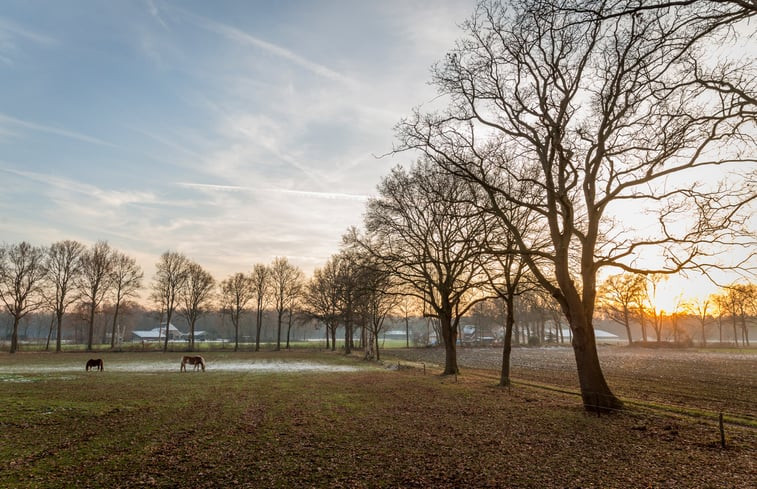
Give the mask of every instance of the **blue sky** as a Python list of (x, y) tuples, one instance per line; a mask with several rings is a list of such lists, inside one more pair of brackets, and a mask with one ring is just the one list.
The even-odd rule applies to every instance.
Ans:
[(88, 244), (101, 238), (138, 259), (150, 280), (157, 257), (167, 249), (182, 251), (221, 279), (236, 271), (248, 271), (254, 263), (269, 263), (276, 256), (286, 256), (308, 273), (337, 251), (341, 235), (349, 225), (360, 225), (365, 200), (388, 169), (411, 158), (374, 158), (392, 149), (393, 126), (415, 106), (435, 97), (429, 82), (429, 67), (449, 49), (459, 35), (458, 24), (473, 11), (474, 0), (302, 1), (176, 1), (172, 0), (96, 1), (3, 1), (0, 8), (0, 241), (47, 245), (60, 239), (75, 239)]

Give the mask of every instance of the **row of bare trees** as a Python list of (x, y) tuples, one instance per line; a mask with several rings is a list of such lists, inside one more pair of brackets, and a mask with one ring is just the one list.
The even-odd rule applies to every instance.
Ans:
[[(752, 58), (709, 54), (712, 45), (733, 43), (757, 9), (751, 2), (694, 0), (685, 2), (596, 2), (585, 0), (504, 2), (481, 0), (473, 16), (463, 24), (465, 35), (431, 73), (440, 95), (431, 107), (420, 108), (397, 125), (397, 152), (414, 151), (423, 157), (408, 173), (397, 169), (380, 187), (381, 197), (368, 205), (366, 249), (376, 249), (374, 256), (393, 263), (392, 273), (439, 318), (447, 352), (446, 373), (457, 372), (454, 349), (459, 317), (490, 288), (503, 299), (518, 292), (519, 273), (527, 269), (531, 283), (546, 291), (557, 302), (570, 327), (583, 401), (591, 409), (615, 409), (622, 405), (606, 383), (599, 362), (593, 326), (599, 274), (610, 267), (632, 273), (671, 274), (689, 270), (707, 275), (714, 268), (742, 266), (754, 257), (754, 234), (750, 226), (750, 207), (757, 196), (754, 152), (757, 112), (757, 72)], [(744, 260), (729, 264), (727, 251), (743, 249)]]
[[(358, 232), (353, 228), (345, 234), (341, 251), (331, 257), (323, 267), (315, 270), (304, 291), (305, 314), (325, 326), (326, 332), (326, 347), (335, 350), (337, 328), (343, 325), (345, 354), (350, 354), (355, 347), (355, 333), (359, 333), (360, 343), (365, 352), (365, 359), (380, 359), (379, 338), (388, 316), (402, 309), (403, 304), (407, 305), (407, 296), (403, 293), (395, 276), (374, 257), (360, 246)], [(411, 308), (405, 308), (406, 318), (411, 314)]]
[[(119, 308), (129, 298), (134, 296), (141, 286), (143, 274), (135, 259), (111, 247), (105, 242), (97, 242), (89, 248), (77, 241), (65, 240), (54, 243), (48, 247), (37, 247), (26, 242), (0, 246), (0, 298), (6, 311), (13, 318), (10, 353), (18, 350), (18, 326), (21, 319), (30, 313), (40, 309), (48, 309), (54, 314), (56, 331), (56, 351), (61, 351), (62, 326), (64, 317), (69, 308), (76, 303), (84, 304), (88, 312), (87, 348), (92, 349), (95, 313), (107, 297), (114, 303), (114, 313), (111, 340), (113, 347), (117, 332)], [(48, 338), (48, 349), (53, 330), (52, 322)]]
[[(13, 321), (10, 353), (18, 351), (18, 323), (31, 312), (48, 309), (55, 317), (48, 334), (48, 349), (54, 326), (56, 333), (56, 351), (61, 351), (64, 317), (69, 309), (76, 304), (87, 309), (86, 349), (93, 350), (95, 317), (107, 299), (113, 309), (111, 348), (115, 348), (117, 339), (122, 333), (119, 329), (119, 312), (125, 301), (136, 297), (142, 288), (143, 273), (135, 259), (100, 241), (88, 247), (76, 241), (63, 240), (46, 247), (38, 247), (25, 242), (0, 246), (0, 300)], [(284, 316), (288, 313), (289, 320), (286, 338), (288, 349), (294, 311), (302, 294), (304, 283), (302, 271), (284, 258), (276, 258), (271, 265), (256, 264), (250, 274), (236, 273), (217, 284), (212, 275), (200, 265), (179, 252), (167, 251), (160, 256), (150, 288), (150, 298), (158, 308), (166, 327), (163, 349), (168, 350), (168, 328), (175, 313), (184, 318), (189, 328), (189, 349), (194, 350), (195, 325), (202, 315), (218, 309), (230, 315), (235, 331), (235, 348), (238, 348), (240, 318), (251, 300), (257, 305), (256, 328), (256, 350), (259, 349), (263, 313), (269, 302), (276, 309), (278, 330), (277, 350), (281, 348), (281, 333)]]
[[(181, 253), (169, 251), (162, 255), (156, 266), (156, 273), (152, 288), (152, 300), (159, 306), (168, 326), (175, 311), (185, 318), (189, 327), (189, 350), (194, 350), (195, 325), (199, 316), (220, 307), (222, 313), (228, 314), (233, 324), (235, 351), (239, 349), (241, 316), (247, 311), (252, 301), (256, 307), (256, 328), (255, 351), (259, 350), (263, 311), (269, 303), (275, 308), (277, 318), (277, 337), (276, 350), (281, 350), (282, 325), (285, 314), (289, 314), (286, 338), (286, 345), (288, 349), (295, 309), (301, 296), (304, 280), (302, 271), (283, 257), (276, 257), (271, 265), (255, 264), (249, 274), (237, 272), (220, 282), (216, 289), (216, 282), (210, 273)], [(164, 352), (168, 346), (168, 333), (164, 341)]]
[(631, 328), (632, 323), (637, 323), (641, 331), (641, 340), (645, 342), (649, 341), (648, 327), (654, 334), (657, 343), (663, 340), (663, 329), (667, 328), (675, 341), (690, 339), (680, 337), (682, 330), (679, 326), (679, 321), (691, 317), (695, 318), (699, 327), (699, 338), (702, 345), (707, 345), (707, 326), (717, 323), (719, 331), (719, 342), (723, 343), (723, 330), (724, 322), (729, 321), (733, 329), (733, 340), (737, 346), (740, 338), (743, 346), (749, 346), (749, 324), (757, 319), (757, 286), (752, 283), (735, 283), (721, 288), (721, 291), (704, 298), (688, 299), (681, 293), (670, 310), (664, 311), (656, 301), (659, 284), (668, 277), (661, 274), (646, 275), (630, 273), (609, 276), (601, 285), (598, 292), (600, 311), (607, 317), (625, 326), (629, 344), (634, 343)]
[(281, 350), (282, 327), (285, 315), (287, 317), (286, 348), (289, 348), (292, 325), (303, 294), (304, 280), (303, 272), (284, 257), (278, 257), (269, 265), (255, 264), (249, 274), (235, 273), (220, 283), (222, 310), (230, 315), (235, 331), (235, 350), (239, 349), (240, 318), (252, 301), (256, 309), (255, 330), (255, 352), (260, 350), (260, 337), (264, 308), (270, 304), (275, 308), (277, 321), (276, 350)]

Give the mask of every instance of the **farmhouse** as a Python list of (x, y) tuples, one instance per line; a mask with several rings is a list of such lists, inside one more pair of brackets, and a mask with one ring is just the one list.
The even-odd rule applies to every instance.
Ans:
[[(162, 323), (159, 327), (154, 328), (150, 330), (136, 331), (132, 331), (133, 341), (159, 341), (165, 339), (166, 329), (166, 324)], [(171, 341), (189, 340), (189, 333), (183, 333), (171, 323), (168, 326), (168, 339)], [(195, 340), (203, 341), (206, 336), (206, 331), (195, 331)]]

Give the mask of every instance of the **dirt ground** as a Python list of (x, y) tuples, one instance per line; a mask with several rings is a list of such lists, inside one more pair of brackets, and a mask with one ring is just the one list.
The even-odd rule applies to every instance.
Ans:
[[(620, 346), (599, 346), (600, 362), (611, 389), (624, 399), (632, 399), (715, 412), (722, 412), (757, 422), (757, 354), (734, 351), (717, 351), (635, 348)], [(547, 347), (543, 348), (514, 348), (511, 355), (511, 375), (513, 379), (542, 383), (572, 389), (579, 388), (573, 351), (570, 347)], [(466, 368), (494, 370), (499, 373), (503, 355), (500, 348), (458, 348), (458, 362), (464, 376)], [(444, 365), (444, 349), (389, 349), (385, 354), (408, 360)]]
[[(83, 372), (85, 356), (32, 354), (10, 358), (0, 354), (0, 372), (6, 372), (0, 384), (0, 487), (7, 488), (302, 488), (671, 488), (754, 488), (757, 474), (757, 437), (753, 428), (729, 425), (726, 449), (720, 448), (717, 427), (708, 421), (633, 409), (601, 417), (585, 412), (574, 395), (519, 384), (508, 390), (496, 387), (490, 370), (472, 370), (456, 378), (438, 376), (438, 369), (388, 368), (337, 353), (275, 353), (207, 354), (208, 371), (178, 373), (178, 359), (171, 363), (159, 354), (117, 354), (105, 356), (105, 372)], [(311, 370), (213, 369), (226, 364), (275, 364), (299, 361), (324, 367)]]

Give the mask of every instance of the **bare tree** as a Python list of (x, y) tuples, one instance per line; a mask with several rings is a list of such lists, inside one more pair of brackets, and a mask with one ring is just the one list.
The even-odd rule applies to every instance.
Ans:
[(142, 281), (144, 274), (134, 258), (118, 251), (114, 251), (112, 259), (112, 266), (110, 276), (111, 290), (112, 290), (114, 306), (112, 327), (111, 334), (111, 349), (115, 348), (118, 334), (118, 324), (120, 309), (123, 302), (129, 298), (134, 297), (138, 291), (142, 286)]
[[(509, 222), (519, 229), (519, 236), (526, 237), (531, 241), (531, 253), (537, 253), (544, 245), (540, 243), (544, 234), (538, 227), (538, 221), (534, 219), (530, 208), (511, 204), (505, 201), (500, 202), (495, 212), (486, 204), (487, 200), (485, 196), (479, 196), (476, 200), (486, 214), (483, 221), (488, 230), (481, 235), (485, 241), (479, 244), (485, 255), (490, 257), (488, 266), (482, 267), (495, 294), (505, 303), (505, 324), (503, 341), (502, 360), (500, 372), (500, 386), (510, 386), (510, 359), (512, 347), (512, 336), (515, 323), (516, 297), (534, 288), (534, 281), (530, 279), (527, 264), (518, 246), (516, 236), (508, 228), (497, 225), (497, 213), (506, 214)], [(531, 188), (511, 180), (498, 184), (502, 188), (509, 187), (508, 194), (513, 195), (519, 192), (528, 192)]]
[(397, 281), (391, 269), (385, 267), (386, 263), (376, 258), (375, 254), (364, 248), (377, 249), (375, 245), (370, 242), (370, 236), (359, 236), (356, 228), (351, 228), (343, 238), (343, 249), (349, 252), (355, 262), (356, 268), (355, 292), (356, 308), (365, 326), (366, 340), (364, 346), (366, 359), (373, 359), (380, 360), (380, 350), (379, 335), (383, 329), (386, 317), (400, 304), (402, 296), (396, 285)]
[(322, 268), (315, 269), (312, 277), (305, 287), (304, 296), (305, 313), (310, 317), (324, 324), (326, 328), (326, 346), (328, 350), (330, 343), (332, 352), (336, 349), (336, 331), (341, 318), (339, 272), (339, 262), (341, 258), (338, 254), (332, 256)]
[(281, 330), (283, 315), (293, 303), (296, 299), (299, 293), (303, 279), (303, 273), (299, 268), (291, 264), (286, 257), (276, 257), (273, 262), (270, 268), (270, 285), (274, 304), (277, 314), (277, 334), (276, 351), (280, 351), (281, 341)]
[(456, 346), (460, 318), (477, 302), (486, 298), (487, 282), (480, 250), (476, 243), (482, 242), (486, 226), (479, 210), (473, 201), (475, 197), (457, 178), (439, 172), (427, 162), (421, 161), (408, 171), (396, 167), (378, 186), (379, 197), (370, 200), (365, 215), (365, 226), (374, 246), (365, 247), (396, 277), (399, 285), (424, 303), (428, 314), (438, 318), (445, 347), (445, 375), (458, 373)]
[(658, 303), (658, 292), (660, 283), (668, 279), (666, 275), (657, 273), (651, 274), (645, 277), (645, 283), (642, 296), (645, 304), (643, 308), (643, 314), (650, 319), (650, 323), (655, 333), (656, 342), (661, 342), (662, 338), (662, 331), (664, 324), (664, 312)]
[(609, 318), (625, 327), (629, 345), (633, 344), (630, 324), (634, 309), (638, 310), (639, 304), (637, 302), (646, 283), (643, 275), (630, 273), (609, 276), (601, 285), (598, 291), (598, 299), (601, 309), (606, 313)]
[[(608, 3), (569, 1), (555, 5), (538, 0), (518, 2), (481, 2), (472, 18), (463, 25), (467, 35), (434, 70), (434, 82), (451, 102), (448, 111), (438, 114), (416, 114), (399, 125), (400, 149), (418, 149), (442, 167), (476, 185), (488, 195), (501, 225), (517, 235), (520, 250), (536, 280), (558, 301), (570, 325), (583, 401), (587, 409), (613, 409), (623, 406), (607, 385), (599, 363), (592, 322), (599, 271), (610, 266), (630, 272), (674, 273), (688, 268), (707, 272), (722, 263), (717, 256), (730, 246), (752, 247), (745, 209), (755, 198), (753, 139), (755, 79), (754, 67), (738, 61), (724, 61), (706, 72), (719, 75), (720, 84), (696, 78), (711, 63), (700, 48), (730, 22), (712, 21), (707, 12), (728, 8), (717, 2), (686, 2), (636, 15), (623, 13), (640, 3), (632, 0)], [(519, 238), (516, 227), (496, 208), (501, 201), (528, 207), (543, 221), (550, 240), (550, 251), (532, 255), (529, 240)], [(619, 208), (658, 212), (656, 231), (637, 229), (619, 223)], [(729, 166), (734, 170), (728, 182), (696, 182), (697, 175), (714, 166)], [(534, 189), (522, 199), (497, 186), (503, 174)], [(642, 262), (648, 256), (665, 256), (659, 263)], [(590, 15), (577, 7), (592, 5)]]
[(178, 311), (187, 321), (189, 328), (189, 351), (194, 351), (195, 343), (195, 326), (196, 322), (201, 315), (209, 310), (213, 299), (213, 294), (215, 286), (215, 281), (212, 275), (195, 262), (188, 262), (186, 269), (186, 279), (183, 285), (179, 291), (179, 307)]
[(252, 279), (248, 276), (240, 272), (229, 277), (220, 283), (222, 304), (224, 309), (229, 311), (231, 319), (235, 329), (235, 345), (234, 350), (238, 352), (239, 344), (239, 333), (241, 316), (245, 310), (247, 305), (254, 295), (254, 289)]
[(397, 291), (400, 299), (395, 309), (401, 314), (405, 324), (406, 348), (410, 348), (410, 341), (409, 318), (413, 315), (419, 314), (419, 303), (418, 299), (401, 291)]
[(254, 295), (256, 307), (256, 324), (255, 351), (259, 351), (260, 347), (260, 339), (263, 315), (264, 309), (267, 303), (269, 297), (270, 287), (270, 277), (271, 273), (270, 268), (263, 264), (255, 264), (251, 274), (251, 278), (253, 285)]
[(354, 347), (354, 338), (355, 326), (361, 326), (363, 318), (359, 306), (361, 259), (354, 249), (348, 249), (343, 247), (339, 254), (340, 259), (336, 262), (337, 268), (336, 280), (341, 323), (344, 327), (345, 339), (344, 347), (345, 354), (349, 355)]
[(111, 277), (113, 261), (113, 251), (106, 241), (99, 241), (81, 255), (81, 267), (82, 271), (79, 284), (80, 297), (88, 306), (88, 319), (87, 350), (91, 351), (93, 347), (93, 341), (95, 318), (95, 314), (109, 291), (111, 284)]
[(713, 304), (712, 297), (706, 297), (708, 298), (696, 299), (687, 304), (688, 310), (696, 317), (700, 327), (702, 346), (707, 347), (707, 339), (706, 326), (712, 321), (711, 310)]
[(45, 265), (47, 272), (46, 278), (50, 285), (49, 291), (51, 295), (48, 299), (52, 306), (53, 312), (57, 326), (56, 345), (56, 352), (60, 352), (62, 348), (61, 342), (62, 338), (62, 327), (64, 314), (69, 307), (80, 298), (76, 289), (82, 271), (81, 266), (81, 260), (85, 250), (85, 246), (76, 241), (64, 240), (52, 244), (48, 250)]
[(0, 299), (13, 320), (11, 338), (10, 353), (15, 353), (18, 349), (18, 327), (22, 318), (41, 307), (44, 302), (42, 291), (43, 282), (45, 277), (45, 250), (39, 247), (35, 247), (25, 241), (19, 244), (7, 245), (0, 247)]
[(174, 312), (179, 305), (179, 295), (187, 280), (188, 273), (187, 272), (189, 261), (185, 255), (181, 253), (172, 251), (166, 251), (161, 256), (159, 260), (156, 264), (156, 272), (153, 280), (151, 297), (165, 315), (166, 321), (163, 351), (167, 352), (170, 333), (171, 320)]
[(724, 320), (728, 312), (728, 299), (726, 295), (721, 293), (720, 295), (716, 293), (710, 296), (711, 300), (717, 311), (717, 315), (719, 339), (719, 344), (723, 344), (723, 326)]
[(754, 316), (757, 309), (757, 286), (750, 284), (735, 284), (730, 287), (737, 299), (736, 302), (737, 306), (736, 310), (740, 319), (741, 327), (741, 338), (743, 346), (750, 346), (749, 337), (749, 330), (747, 322), (749, 318)]

